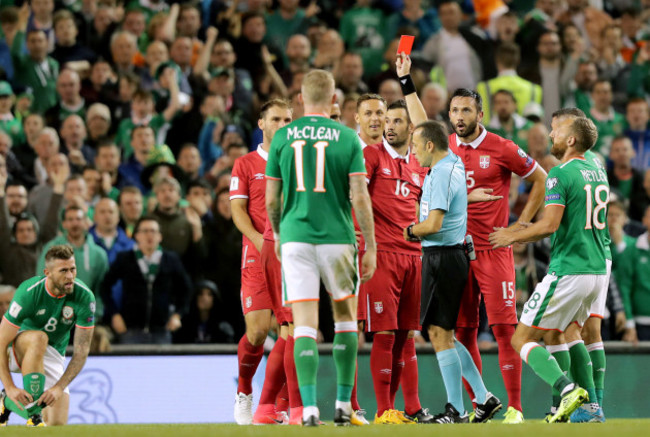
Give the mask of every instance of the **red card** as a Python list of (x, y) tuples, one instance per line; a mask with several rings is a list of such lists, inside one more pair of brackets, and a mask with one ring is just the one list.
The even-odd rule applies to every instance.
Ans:
[(407, 55), (410, 55), (414, 41), (415, 36), (407, 35), (402, 35), (400, 38), (399, 45), (397, 50), (397, 54), (404, 53)]

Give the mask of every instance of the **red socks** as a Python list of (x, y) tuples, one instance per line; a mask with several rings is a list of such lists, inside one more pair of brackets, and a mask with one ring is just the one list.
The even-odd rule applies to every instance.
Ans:
[(511, 344), (511, 339), (515, 331), (515, 325), (492, 325), (492, 330), (498, 344), (498, 352), (499, 364), (508, 397), (508, 406), (516, 409), (522, 412), (521, 399), (521, 384), (522, 362), (518, 354), (513, 348)]
[(275, 404), (277, 411), (283, 411), (285, 412), (289, 410), (289, 406), (288, 387), (285, 382), (277, 395)]
[(243, 393), (247, 395), (252, 393), (252, 380), (263, 355), (263, 345), (253, 346), (249, 341), (245, 333), (238, 344), (238, 362), (239, 366), (238, 387), (238, 393)]
[(358, 361), (357, 361), (355, 373), (355, 380), (353, 388), (351, 395), (351, 400), (352, 408), (355, 412), (361, 409), (360, 405), (358, 401), (357, 393), (358, 377)]
[(294, 350), (295, 340), (293, 336), (287, 336), (284, 354), (284, 368), (286, 376), (286, 382), (288, 390), (290, 407), (292, 410), (303, 406), (299, 388), (294, 358)]
[(370, 365), (377, 405), (377, 416), (381, 416), (386, 410), (391, 409), (390, 395), (392, 368), (393, 361), (392, 356), (393, 347), (395, 342), (395, 335), (383, 334), (375, 334), (373, 340), (370, 359)]
[(408, 331), (395, 331), (395, 340), (392, 352), (392, 370), (390, 390), (390, 408), (394, 409), (396, 394), (399, 388), (404, 367), (404, 348), (408, 335)]
[[(480, 373), (482, 372), (482, 362), (478, 347), (477, 337), (478, 333), (478, 328), (457, 327), (455, 331), (456, 339), (464, 345), (469, 352)], [(475, 396), (470, 385), (463, 379), (464, 387), (472, 400)]]
[(275, 404), (275, 401), (278, 394), (285, 382), (284, 357), (286, 340), (279, 336), (270, 354), (267, 361), (265, 377), (259, 404)]
[(418, 383), (418, 366), (417, 357), (415, 349), (415, 340), (412, 338), (408, 338), (405, 344), (403, 354), (404, 367), (401, 379), (402, 391), (404, 398), (405, 410), (406, 414), (411, 415), (417, 413), (422, 407), (419, 400)]

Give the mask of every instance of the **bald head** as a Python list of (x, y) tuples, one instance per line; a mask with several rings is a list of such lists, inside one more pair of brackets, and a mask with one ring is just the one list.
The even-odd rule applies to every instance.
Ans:
[(311, 45), (308, 38), (305, 36), (300, 34), (296, 34), (289, 38), (287, 43), (286, 52), (288, 59), (292, 62), (300, 63), (301, 62), (308, 62), (311, 52)]
[(78, 104), (81, 98), (79, 92), (80, 94), (81, 85), (79, 75), (74, 71), (69, 69), (65, 69), (58, 75), (56, 86), (56, 90), (64, 104), (73, 105)]

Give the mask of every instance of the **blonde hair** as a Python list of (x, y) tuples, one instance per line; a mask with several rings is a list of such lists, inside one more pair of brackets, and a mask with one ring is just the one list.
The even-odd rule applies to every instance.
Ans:
[(301, 91), (305, 104), (310, 104), (314, 105), (323, 104), (330, 104), (335, 92), (335, 83), (332, 74), (324, 70), (320, 70), (316, 69), (311, 71), (304, 76), (302, 84)]

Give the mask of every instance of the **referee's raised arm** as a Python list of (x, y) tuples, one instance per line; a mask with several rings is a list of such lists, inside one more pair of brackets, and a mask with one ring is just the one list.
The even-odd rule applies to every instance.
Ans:
[(428, 120), (425, 109), (420, 100), (410, 74), (411, 66), (411, 60), (409, 56), (403, 53), (398, 53), (396, 61), (396, 69), (403, 95), (407, 104), (407, 108), (412, 124), (416, 126)]

